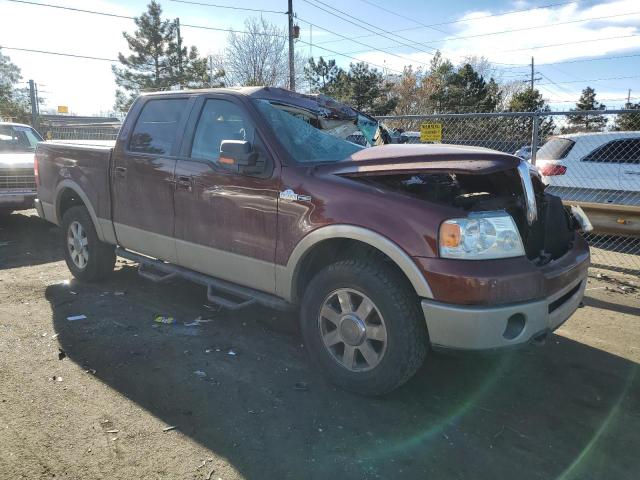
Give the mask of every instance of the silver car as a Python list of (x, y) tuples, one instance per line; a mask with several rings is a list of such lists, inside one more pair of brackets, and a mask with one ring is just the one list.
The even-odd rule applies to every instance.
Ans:
[(0, 215), (5, 215), (17, 210), (33, 208), (36, 191), (36, 184), (34, 170), (34, 154), (36, 145), (44, 139), (30, 126), (21, 124), (0, 122)]

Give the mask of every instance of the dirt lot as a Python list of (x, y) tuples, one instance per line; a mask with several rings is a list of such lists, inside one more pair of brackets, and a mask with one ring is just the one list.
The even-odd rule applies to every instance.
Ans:
[[(422, 371), (404, 387), (382, 399), (361, 398), (333, 388), (308, 364), (293, 315), (283, 315), (259, 307), (233, 314), (213, 312), (204, 307), (204, 289), (185, 282), (156, 285), (138, 278), (134, 265), (121, 262), (111, 280), (99, 285), (76, 284), (61, 259), (58, 230), (29, 213), (15, 214), (0, 223), (0, 478), (131, 479), (135, 478), (226, 479), (349, 479), (402, 478), (638, 479), (640, 474), (640, 293), (617, 293), (615, 282), (591, 278), (584, 307), (543, 346), (502, 355), (431, 356)], [(178, 325), (157, 325), (153, 319), (160, 314), (175, 316)], [(184, 326), (198, 317), (212, 320), (197, 326)], [(67, 316), (86, 314), (85, 320), (67, 321)]]

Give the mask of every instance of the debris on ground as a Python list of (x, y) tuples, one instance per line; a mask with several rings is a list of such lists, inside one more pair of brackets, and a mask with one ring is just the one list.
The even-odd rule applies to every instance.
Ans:
[(81, 315), (70, 316), (68, 317), (67, 318), (68, 321), (77, 321), (87, 319), (86, 315), (81, 314)]
[(238, 354), (232, 349), (231, 348), (228, 352), (228, 355), (232, 356), (236, 356)]
[(107, 430), (106, 433), (114, 434), (119, 432), (119, 430), (115, 429), (113, 430)]
[(206, 478), (206, 480), (211, 480), (211, 478), (213, 474), (215, 471), (215, 469), (212, 469), (208, 474)]
[(298, 382), (294, 384), (294, 390), (299, 391), (308, 391), (308, 384), (305, 382)]
[(91, 375), (96, 375), (96, 370), (94, 369), (86, 369), (85, 372), (88, 373), (93, 374)]
[(120, 296), (125, 295), (125, 292), (123, 291), (116, 291), (112, 294), (114, 294), (114, 296)]
[(633, 281), (629, 281), (618, 278), (602, 273), (598, 273), (594, 276), (589, 274), (589, 277), (604, 281), (616, 285), (613, 287), (605, 286), (605, 290), (617, 293), (621, 293), (625, 294), (634, 293), (638, 290), (639, 287), (637, 283)]
[(162, 324), (172, 324), (176, 323), (174, 317), (161, 315), (157, 315), (159, 316), (156, 316), (154, 321), (157, 323)]
[(199, 370), (197, 370), (193, 372), (196, 376), (203, 378), (204, 378), (208, 375), (203, 371)]
[(53, 381), (62, 382), (63, 380), (63, 378), (59, 376), (54, 376), (50, 379)]
[(62, 359), (66, 358), (66, 353), (62, 348), (58, 348), (59, 352), (58, 355), (58, 359), (60, 360), (64, 360)]
[(162, 432), (168, 432), (178, 428), (177, 426), (170, 426), (163, 428)]
[(198, 326), (204, 323), (212, 322), (214, 320), (210, 319), (204, 319), (200, 316), (199, 316), (192, 322), (183, 324), (188, 327), (194, 326)]

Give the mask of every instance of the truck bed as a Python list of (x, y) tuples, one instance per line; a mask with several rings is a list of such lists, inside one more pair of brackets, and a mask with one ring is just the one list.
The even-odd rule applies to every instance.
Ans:
[[(46, 219), (55, 223), (61, 223), (55, 208), (59, 196), (65, 194), (65, 188), (70, 187), (84, 195), (83, 202), (93, 208), (92, 215), (100, 219), (111, 219), (110, 194), (110, 163), (115, 141), (74, 141), (62, 140), (42, 142), (38, 145), (36, 152), (40, 181), (38, 196)], [(98, 223), (95, 228), (102, 228)]]

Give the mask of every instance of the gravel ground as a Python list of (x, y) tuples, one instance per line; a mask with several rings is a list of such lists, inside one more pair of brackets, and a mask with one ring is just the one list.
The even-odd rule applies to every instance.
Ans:
[[(610, 273), (590, 279), (585, 304), (545, 345), (498, 355), (431, 355), (420, 373), (404, 387), (383, 398), (367, 399), (334, 388), (309, 366), (297, 327), (297, 317), (255, 307), (236, 313), (215, 312), (204, 307), (205, 289), (186, 282), (157, 285), (138, 278), (134, 264), (119, 261), (116, 273), (103, 284), (80, 284), (72, 280), (61, 256), (59, 230), (35, 217), (33, 212), (22, 212), (0, 221), (0, 478), (5, 479), (131, 479), (135, 478), (226, 479), (352, 479), (402, 478), (637, 479), (640, 474), (640, 294), (627, 291), (614, 279), (639, 280)], [(177, 325), (159, 325), (154, 320), (157, 315), (173, 316)], [(67, 316), (85, 315), (87, 319), (68, 321)], [(200, 317), (200, 325), (185, 326)]]

